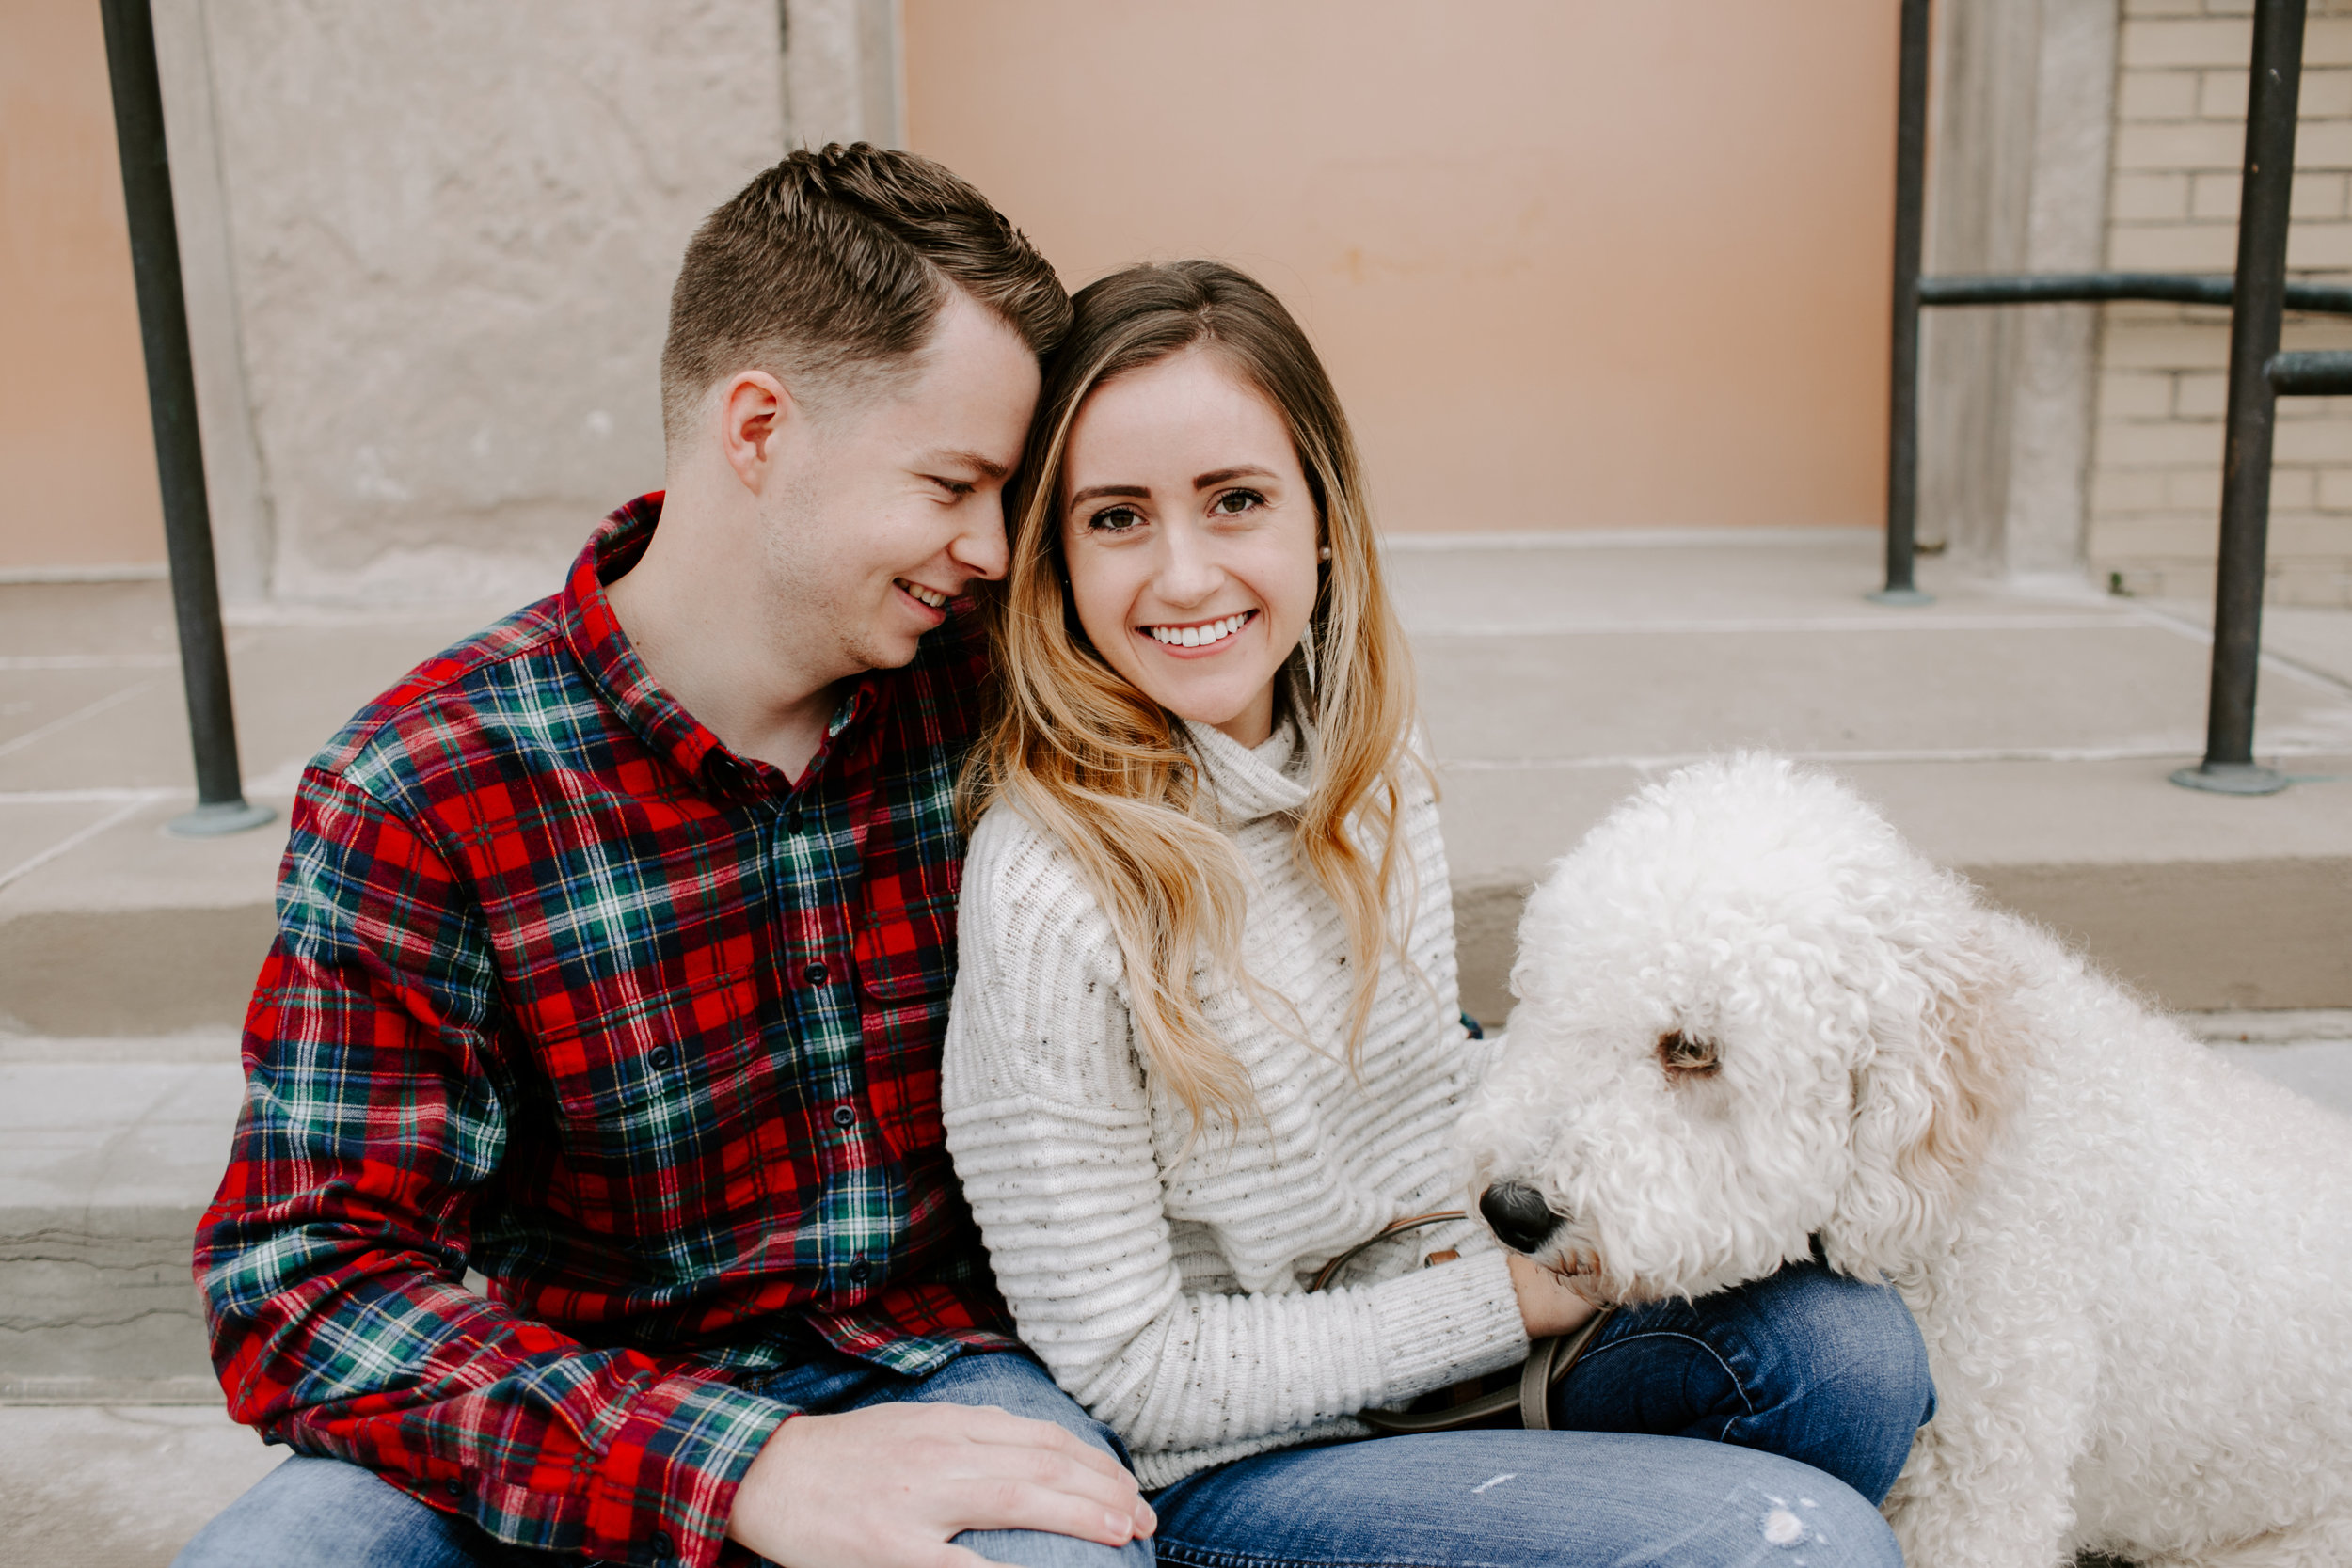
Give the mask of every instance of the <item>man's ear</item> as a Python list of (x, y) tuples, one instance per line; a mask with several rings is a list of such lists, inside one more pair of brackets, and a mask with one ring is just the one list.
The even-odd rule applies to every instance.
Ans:
[(731, 467), (747, 489), (762, 492), (776, 462), (780, 439), (792, 422), (803, 417), (786, 388), (771, 373), (757, 370), (743, 370), (726, 378), (719, 387), (716, 399), (721, 446)]

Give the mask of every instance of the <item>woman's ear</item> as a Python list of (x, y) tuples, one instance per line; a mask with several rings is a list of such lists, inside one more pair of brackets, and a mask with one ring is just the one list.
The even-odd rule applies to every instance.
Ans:
[(1915, 948), (1903, 961), (1920, 1002), (1915, 1012), (1876, 1029), (1873, 1052), (1856, 1066), (1850, 1133), (1851, 1172), (1820, 1240), (1827, 1263), (1839, 1272), (1872, 1281), (1904, 1270), (1947, 1243), (1959, 1205), (2011, 1103), (2015, 1076), (2027, 1046), (2013, 999), (2022, 976), (2000, 944), (1997, 919), (1978, 911), (1963, 941), (1942, 954)]

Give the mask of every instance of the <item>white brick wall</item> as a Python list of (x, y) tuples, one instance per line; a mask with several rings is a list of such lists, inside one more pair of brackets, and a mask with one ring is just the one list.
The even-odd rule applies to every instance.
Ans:
[[(2093, 572), (2124, 591), (2150, 595), (2210, 597), (2217, 523), (2228, 321), (2226, 310), (2122, 303), (2105, 309), (2087, 547)], [(2252, 0), (2122, 0), (2114, 163), (2109, 198), (2109, 265), (2127, 270), (2227, 272), (2233, 268)], [(2269, 594), (2275, 602), (2352, 606), (2352, 399), (2281, 399), (2272, 488)], [(2307, 27), (2288, 263), (2296, 277), (2352, 280), (2352, 0), (2313, 0)], [(2352, 348), (2352, 319), (2289, 315), (2283, 341), (2288, 348)]]

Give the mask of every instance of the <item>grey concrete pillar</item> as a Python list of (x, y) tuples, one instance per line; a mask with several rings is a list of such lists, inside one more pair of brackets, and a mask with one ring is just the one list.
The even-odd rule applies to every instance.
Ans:
[(900, 7), (898, 0), (782, 0), (786, 106), (788, 137), (794, 144), (812, 147), (863, 140), (888, 147), (905, 144)]
[(516, 602), (548, 592), (599, 515), (662, 478), (657, 366), (669, 289), (685, 238), (703, 216), (786, 146), (780, 0), (414, 0), (402, 6), (354, 6), (346, 0), (165, 0), (160, 8), (207, 436), (225, 573), (238, 597)]
[(156, 15), (217, 555), (225, 599), (517, 598), (546, 591), (595, 516), (631, 492), (660, 483), (657, 363), (669, 283), (685, 236), (710, 208), (789, 145), (861, 139), (899, 146), (904, 136), (898, 0), (521, 0), (488, 8), (465, 0), (356, 8), (336, 0), (157, 0)]
[[(2103, 266), (2118, 26), (2118, 0), (1965, 0), (1937, 8), (1926, 251), (1930, 273), (2089, 271)], [(2086, 306), (1931, 309), (1923, 325), (1919, 536), (1980, 567), (2011, 578), (2078, 573), (2083, 557), (2096, 383), (2097, 310)]]
[(152, 13), (164, 98), (174, 200), (219, 590), (225, 604), (248, 604), (267, 598), (272, 541), (268, 489), (258, 446), (245, 367), (234, 266), (223, 180), (205, 0), (154, 0)]

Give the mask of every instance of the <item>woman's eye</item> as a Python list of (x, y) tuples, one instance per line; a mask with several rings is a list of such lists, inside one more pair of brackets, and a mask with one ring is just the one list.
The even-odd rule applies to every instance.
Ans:
[(1142, 523), (1142, 517), (1135, 509), (1123, 506), (1107, 509), (1093, 515), (1089, 522), (1089, 528), (1114, 533), (1129, 531)]
[(1234, 490), (1219, 495), (1211, 504), (1212, 515), (1238, 515), (1255, 507), (1264, 505), (1263, 498), (1255, 492), (1245, 490)]

